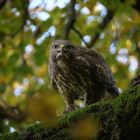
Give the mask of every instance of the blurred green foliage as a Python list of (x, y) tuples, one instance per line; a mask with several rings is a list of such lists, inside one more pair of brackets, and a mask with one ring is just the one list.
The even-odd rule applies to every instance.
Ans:
[[(33, 121), (39, 121), (44, 120), (48, 113), (47, 119), (52, 117), (53, 120), (56, 117), (53, 111), (58, 109), (58, 105), (62, 109), (64, 105), (60, 102), (60, 98), (56, 96), (55, 92), (50, 85), (50, 80), (48, 74), (48, 63), (49, 49), (52, 41), (56, 39), (60, 39), (63, 35), (68, 16), (67, 11), (70, 1), (48, 0), (6, 0), (4, 4), (0, 1), (0, 110), (9, 106), (17, 107), (22, 111), (34, 114), (34, 117), (30, 117), (22, 120), (22, 123), (16, 123), (17, 119), (10, 118), (6, 118), (7, 116), (0, 122), (0, 133), (3, 133), (13, 129), (12, 128), (18, 129), (28, 124)], [(99, 33), (99, 37), (92, 47), (96, 48), (104, 57), (111, 68), (114, 74), (117, 85), (122, 90), (126, 89), (130, 81), (135, 75), (138, 70), (139, 72), (140, 62), (140, 13), (131, 6), (137, 2), (134, 0), (130, 0), (123, 2), (119, 0), (112, 1), (100, 0), (101, 1), (93, 0), (78, 0), (75, 5), (76, 19), (74, 26), (84, 38), (82, 40), (77, 33), (72, 29), (69, 35), (69, 39), (77, 45), (86, 47), (83, 40), (89, 44), (93, 36)], [(108, 13), (108, 10), (113, 11), (113, 17), (104, 29), (99, 26)], [(50, 94), (54, 94), (54, 99), (51, 99), (53, 106), (51, 109), (50, 102), (47, 104), (51, 97), (45, 97)], [(41, 109), (42, 107), (45, 113), (40, 112), (36, 109)], [(51, 110), (53, 115), (51, 117), (49, 111)], [(27, 111), (27, 108), (31, 108), (32, 109)], [(39, 99), (37, 102), (36, 95)], [(47, 107), (43, 108), (46, 104)]]

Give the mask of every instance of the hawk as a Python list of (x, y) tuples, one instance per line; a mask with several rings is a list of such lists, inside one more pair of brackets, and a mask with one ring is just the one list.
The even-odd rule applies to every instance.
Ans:
[(52, 43), (52, 45), (50, 50), (49, 63), (49, 74), (51, 78), (52, 84), (54, 88), (58, 89), (59, 93), (64, 96), (64, 100), (66, 104), (66, 110), (70, 111), (71, 110), (75, 109), (74, 102), (74, 100), (82, 96), (84, 96), (85, 105), (86, 104), (91, 104), (101, 100), (103, 94), (107, 91), (113, 95), (113, 96), (117, 96), (119, 93), (118, 88), (116, 87), (113, 75), (109, 67), (106, 63), (102, 56), (94, 49), (90, 49), (82, 47), (75, 46), (71, 41), (67, 40), (57, 40)]

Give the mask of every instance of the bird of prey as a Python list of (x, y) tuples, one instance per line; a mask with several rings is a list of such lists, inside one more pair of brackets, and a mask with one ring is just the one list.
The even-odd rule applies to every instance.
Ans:
[(57, 40), (52, 43), (50, 51), (49, 62), (49, 74), (51, 78), (51, 81), (54, 88), (58, 89), (59, 93), (64, 97), (64, 100), (66, 104), (66, 110), (69, 111), (75, 109), (74, 100), (79, 98), (81, 96), (85, 97), (84, 98), (85, 104), (91, 104), (101, 100), (102, 97), (106, 91), (110, 93), (114, 96), (117, 96), (119, 93), (118, 89), (116, 86), (113, 75), (109, 67), (101, 55), (94, 49), (90, 49), (82, 47), (75, 46), (71, 41), (67, 40)]

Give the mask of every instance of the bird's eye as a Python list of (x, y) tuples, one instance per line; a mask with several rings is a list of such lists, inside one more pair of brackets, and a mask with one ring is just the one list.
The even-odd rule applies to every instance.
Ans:
[(60, 46), (57, 45), (52, 46), (56, 49)]

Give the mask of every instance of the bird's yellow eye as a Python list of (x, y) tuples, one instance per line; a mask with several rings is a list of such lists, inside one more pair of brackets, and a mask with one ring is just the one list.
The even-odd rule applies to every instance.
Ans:
[(63, 48), (66, 46), (63, 44), (61, 44), (60, 47)]

